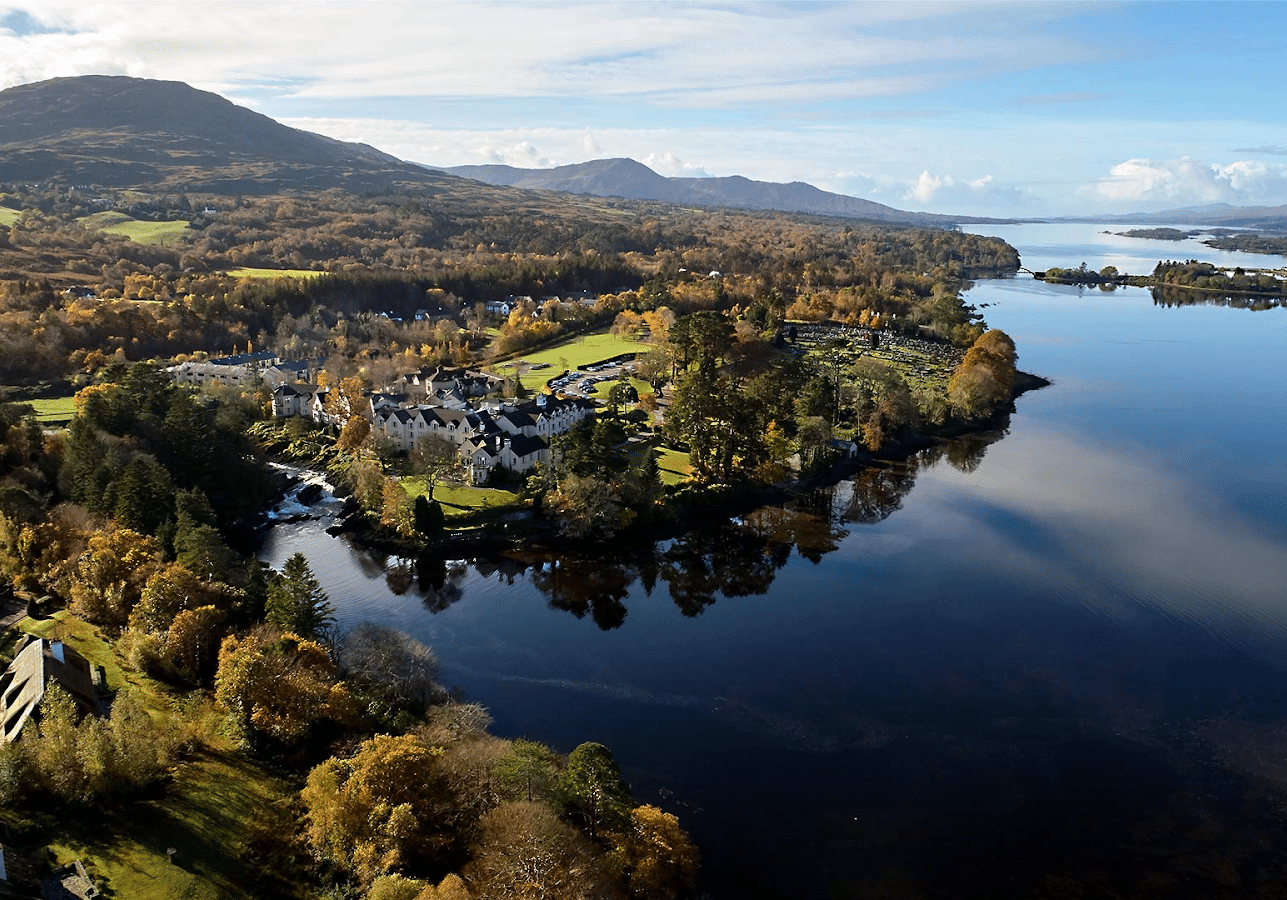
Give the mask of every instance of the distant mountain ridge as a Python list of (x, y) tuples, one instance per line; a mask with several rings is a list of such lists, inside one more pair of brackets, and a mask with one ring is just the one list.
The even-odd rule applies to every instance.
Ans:
[[(708, 178), (668, 178), (633, 160), (617, 158), (539, 170), (497, 166), (432, 167), (404, 161), (364, 144), (348, 143), (291, 127), (184, 83), (119, 76), (94, 75), (53, 79), (0, 90), (0, 183), (44, 183), (263, 196), (283, 190), (313, 191), (339, 188), (354, 192), (383, 191), (400, 184), (439, 188), (466, 203), (526, 203), (506, 189), (551, 191), (691, 206), (773, 211), (842, 217), (896, 224), (947, 227), (960, 223), (1013, 221), (904, 211), (860, 198), (827, 192), (799, 181), (787, 184), (756, 181), (740, 176)], [(487, 193), (476, 181), (492, 186)]]
[(791, 212), (844, 217), (903, 224), (949, 226), (955, 223), (1001, 221), (976, 217), (949, 216), (901, 210), (864, 199), (828, 192), (803, 182), (779, 183), (756, 181), (740, 176), (714, 177), (667, 177), (630, 158), (610, 158), (546, 169), (527, 169), (501, 165), (481, 165), (446, 167), (441, 171), (495, 185), (702, 206)]
[(445, 177), (362, 144), (348, 143), (289, 127), (215, 95), (179, 82), (96, 75), (54, 79), (0, 90), (0, 181), (44, 182), (258, 194), (284, 188), (372, 190), (397, 182), (440, 183)]
[(1222, 202), (1198, 206), (1182, 207), (1147, 213), (1135, 213), (1127, 215), (1112, 215), (1096, 217), (1101, 220), (1161, 225), (1185, 225), (1233, 228), (1282, 233), (1287, 233), (1287, 205), (1271, 206), (1237, 206)]

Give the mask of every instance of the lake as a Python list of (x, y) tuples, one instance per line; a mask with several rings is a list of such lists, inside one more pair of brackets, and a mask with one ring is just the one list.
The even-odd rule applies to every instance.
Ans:
[[(402, 628), (435, 648), (448, 683), (491, 710), (498, 734), (539, 739), (564, 752), (589, 739), (611, 746), (639, 798), (675, 812), (704, 849), (703, 888), (714, 898), (922, 897), (1280, 897), (1287, 877), (1287, 592), (1287, 471), (1281, 456), (1287, 441), (1287, 310), (1156, 304), (1148, 291), (1079, 289), (1020, 278), (979, 282), (967, 297), (1018, 344), (1021, 368), (1051, 379), (1053, 386), (1021, 397), (1007, 430), (870, 472), (786, 510), (772, 510), (608, 563), (516, 559), (415, 568), (357, 553), (309, 523), (278, 526), (262, 553), (275, 566), (296, 550), (305, 552), (347, 626), (370, 618)], [(1086, 264), (1146, 274), (1159, 259), (1198, 258), (1251, 268), (1282, 266), (1284, 259), (1104, 235), (1128, 225), (973, 226), (1011, 241), (1031, 269)]]

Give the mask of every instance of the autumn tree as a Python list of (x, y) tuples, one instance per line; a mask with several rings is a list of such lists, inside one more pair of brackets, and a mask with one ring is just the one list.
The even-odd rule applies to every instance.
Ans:
[(971, 419), (986, 418), (1011, 400), (1015, 380), (1017, 356), (1013, 342), (1004, 332), (994, 329), (979, 337), (953, 372), (948, 384), (948, 399), (953, 409), (962, 417)]
[(677, 900), (691, 892), (700, 862), (698, 849), (680, 826), (677, 817), (651, 805), (641, 805), (631, 811), (629, 827), (614, 837), (613, 858), (626, 869), (630, 891), (634, 896), (648, 900)]
[(332, 422), (338, 423), (342, 426), (347, 424), (352, 418), (362, 418), (362, 408), (365, 386), (361, 377), (357, 375), (349, 375), (326, 385), (328, 389), (324, 401), (324, 407)]
[(154, 538), (125, 529), (116, 529), (92, 535), (88, 548), (77, 561), (71, 580), (72, 612), (91, 622), (118, 631), (124, 627), (148, 580), (159, 566), (161, 548)]
[(501, 806), (484, 815), (481, 825), (482, 835), (475, 849), (474, 858), (464, 871), (473, 893), (480, 900), (610, 900), (621, 896), (589, 841), (543, 803), (519, 801)]
[(207, 605), (181, 611), (176, 615), (166, 634), (165, 647), (165, 656), (174, 669), (190, 682), (198, 685), (209, 684), (215, 673), (219, 646), (225, 630), (224, 625), (228, 615), (225, 611), (213, 605)]
[(142, 590), (139, 601), (132, 611), (129, 620), (131, 628), (164, 634), (181, 611), (210, 603), (215, 595), (214, 590), (195, 575), (185, 566), (178, 562), (168, 564), (156, 570), (147, 580)]
[(368, 439), (371, 433), (371, 424), (363, 415), (352, 415), (345, 422), (336, 441), (336, 448), (343, 452), (356, 453)]
[(352, 758), (327, 760), (312, 770), (300, 795), (307, 814), (305, 837), (313, 855), (357, 876), (362, 883), (369, 883), (377, 876), (433, 860), (448, 838), (437, 826), (437, 811), (445, 804), (445, 792), (436, 761), (441, 752), (413, 735), (379, 735), (364, 742)]
[(287, 632), (275, 638), (271, 632), (257, 631), (244, 636), (226, 636), (221, 645), (215, 682), (216, 698), (228, 712), (231, 722), (243, 741), (253, 746), (265, 738), (285, 746), (297, 745), (310, 735), (316, 726), (328, 721), (342, 723), (350, 720), (354, 713), (350, 695), (338, 679), (335, 664), (323, 646)]

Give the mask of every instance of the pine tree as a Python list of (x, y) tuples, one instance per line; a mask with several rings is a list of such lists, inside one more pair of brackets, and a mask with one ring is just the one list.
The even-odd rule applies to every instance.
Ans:
[(287, 560), (280, 574), (275, 577), (269, 587), (265, 618), (269, 624), (310, 639), (325, 636), (335, 623), (334, 609), (303, 554), (297, 552)]

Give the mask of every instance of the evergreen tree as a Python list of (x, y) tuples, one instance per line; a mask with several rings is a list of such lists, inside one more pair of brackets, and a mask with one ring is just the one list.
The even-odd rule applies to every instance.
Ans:
[(282, 570), (269, 585), (265, 618), (269, 624), (310, 639), (325, 636), (335, 623), (334, 609), (303, 554), (297, 552), (287, 560)]
[(620, 770), (610, 750), (601, 743), (587, 742), (580, 745), (569, 754), (566, 767), (558, 775), (557, 788), (571, 816), (580, 822), (588, 834), (593, 837), (602, 830), (621, 826), (627, 820), (631, 804), (630, 790), (621, 777)]

